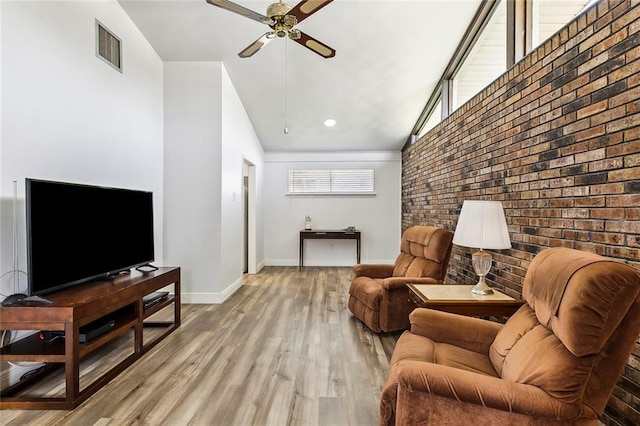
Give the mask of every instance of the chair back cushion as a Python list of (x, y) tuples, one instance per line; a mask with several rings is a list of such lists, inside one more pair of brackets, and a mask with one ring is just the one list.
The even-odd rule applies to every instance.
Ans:
[(640, 330), (640, 273), (631, 266), (590, 253), (564, 248), (552, 248), (541, 252), (532, 260), (524, 280), (523, 296), (527, 304), (511, 317), (497, 335), (490, 349), (489, 355), (494, 367), (503, 379), (536, 386), (564, 402), (586, 404), (601, 411), (627, 359)]
[(414, 226), (407, 229), (402, 236), (401, 247), (401, 251), (396, 260), (393, 275), (395, 277), (431, 277), (439, 280), (443, 280), (445, 276), (451, 252), (453, 233), (449, 231), (439, 228), (430, 226)]

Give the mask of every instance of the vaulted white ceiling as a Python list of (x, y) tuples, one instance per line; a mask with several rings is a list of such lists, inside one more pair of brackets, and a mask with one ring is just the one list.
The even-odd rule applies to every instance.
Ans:
[[(208, 4), (205, 0), (118, 0), (124, 9), (164, 61), (221, 61), (229, 74), (261, 142), (266, 151), (361, 151), (400, 150), (479, 6), (481, 0), (336, 0), (295, 27), (335, 49), (337, 53), (334, 58), (326, 59), (295, 43), (284, 39), (275, 39), (251, 58), (241, 59), (236, 54), (269, 30), (267, 26)], [(235, 0), (238, 4), (264, 14), (271, 1), (251, 0)], [(334, 118), (338, 124), (330, 128), (323, 125), (326, 118)], [(289, 133), (284, 134), (285, 120)], [(294, 6), (295, 0), (287, 4)]]

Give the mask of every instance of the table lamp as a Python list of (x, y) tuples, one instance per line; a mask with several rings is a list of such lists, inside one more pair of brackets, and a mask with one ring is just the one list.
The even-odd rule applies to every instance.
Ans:
[(481, 295), (492, 294), (493, 290), (486, 284), (485, 277), (490, 270), (492, 263), (492, 256), (482, 249), (494, 249), (498, 250), (511, 248), (511, 244), (501, 201), (464, 200), (453, 238), (453, 244), (465, 247), (477, 248), (480, 250), (472, 254), (472, 265), (479, 278), (478, 283), (471, 289), (471, 293)]

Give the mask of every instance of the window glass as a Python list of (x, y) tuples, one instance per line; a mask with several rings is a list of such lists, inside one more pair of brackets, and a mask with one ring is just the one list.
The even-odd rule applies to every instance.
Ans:
[(456, 110), (506, 71), (506, 1), (502, 0), (500, 4), (461, 67), (454, 79), (454, 91), (453, 96), (454, 104), (451, 110)]
[(534, 49), (549, 38), (569, 22), (574, 19), (577, 15), (597, 1), (598, 0), (564, 0), (560, 1), (556, 0), (535, 0), (532, 4), (532, 49)]
[(442, 118), (442, 101), (440, 100), (435, 106), (433, 110), (432, 110), (419, 135), (420, 138), (425, 135), (429, 131), (442, 121), (441, 116)]

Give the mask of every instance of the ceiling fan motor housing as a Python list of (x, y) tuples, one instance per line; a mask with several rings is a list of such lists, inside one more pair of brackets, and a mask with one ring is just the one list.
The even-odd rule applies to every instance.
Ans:
[(267, 18), (281, 18), (288, 13), (291, 9), (291, 7), (283, 3), (274, 3), (269, 5), (267, 9)]
[(297, 22), (295, 16), (290, 16), (286, 14), (292, 9), (289, 5), (280, 2), (271, 4), (267, 9), (267, 16), (273, 23), (270, 25), (276, 36), (282, 38), (288, 35), (291, 37), (292, 28)]

